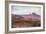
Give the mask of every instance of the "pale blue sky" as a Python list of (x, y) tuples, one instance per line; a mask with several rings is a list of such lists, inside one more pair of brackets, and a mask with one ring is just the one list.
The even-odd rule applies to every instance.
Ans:
[(28, 6), (19, 6), (13, 5), (15, 6), (11, 6), (12, 14), (22, 15), (26, 15), (30, 13), (32, 14), (32, 12), (37, 13), (35, 14), (41, 15), (41, 8), (40, 7)]

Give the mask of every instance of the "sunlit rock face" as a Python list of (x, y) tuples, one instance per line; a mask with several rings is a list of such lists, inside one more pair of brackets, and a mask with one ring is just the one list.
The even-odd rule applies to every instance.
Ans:
[(40, 22), (41, 24), (40, 19), (41, 21), (41, 16), (34, 13), (26, 15), (16, 15), (12, 14), (12, 28), (16, 28), (27, 27), (40, 27)]
[(34, 13), (33, 13), (28, 15), (24, 15), (21, 17), (24, 17), (24, 20), (31, 20), (29, 19), (36, 20), (40, 20), (41, 17), (39, 17), (41, 16)]

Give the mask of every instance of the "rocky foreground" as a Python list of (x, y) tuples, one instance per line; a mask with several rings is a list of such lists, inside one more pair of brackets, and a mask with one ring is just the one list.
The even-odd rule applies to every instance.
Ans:
[(40, 17), (41, 19), (40, 15), (38, 15), (34, 13), (27, 15), (21, 15), (23, 16), (17, 15), (13, 15), (12, 13), (12, 28), (21, 28), (24, 27), (22, 28), (27, 27), (40, 27), (40, 22), (41, 24), (40, 19), (41, 21)]

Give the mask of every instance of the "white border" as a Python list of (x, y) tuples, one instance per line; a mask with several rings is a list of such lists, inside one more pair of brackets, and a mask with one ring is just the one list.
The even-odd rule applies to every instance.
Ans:
[[(27, 4), (9, 4), (9, 31), (14, 31), (25, 30), (34, 30), (43, 29), (43, 5), (39, 5)], [(11, 28), (11, 6), (13, 5), (24, 6), (30, 6), (41, 7), (41, 27), (36, 27), (24, 28)]]

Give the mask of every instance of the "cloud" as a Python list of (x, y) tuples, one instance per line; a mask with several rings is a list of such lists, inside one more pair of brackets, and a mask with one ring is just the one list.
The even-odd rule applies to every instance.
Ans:
[(40, 7), (36, 7), (26, 6), (12, 6), (12, 14), (22, 15), (26, 15), (33, 12), (37, 14), (41, 15), (41, 8)]

